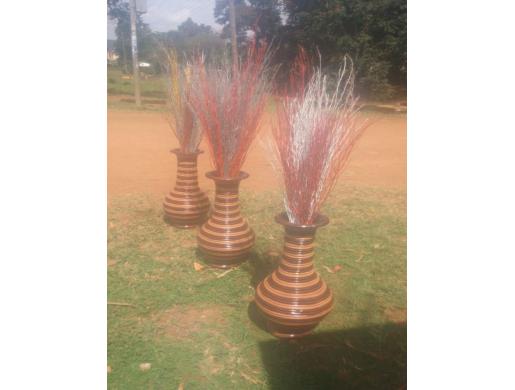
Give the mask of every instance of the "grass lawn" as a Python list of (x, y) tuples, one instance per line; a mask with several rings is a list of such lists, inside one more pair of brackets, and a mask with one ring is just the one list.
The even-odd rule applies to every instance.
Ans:
[[(116, 67), (107, 67), (107, 91), (108, 95), (133, 95), (134, 91), (132, 75), (129, 75), (130, 78), (126, 79), (122, 78), (123, 75), (121, 70)], [(163, 76), (148, 76), (148, 78), (140, 77), (140, 91), (142, 97), (162, 99), (166, 98), (166, 83)]]
[[(395, 389), (406, 388), (406, 197), (403, 191), (367, 189), (338, 185), (323, 210), (332, 222), (318, 231), (315, 263), (318, 271), (333, 291), (335, 300), (333, 312), (322, 322), (313, 335), (297, 341), (279, 341), (262, 329), (262, 322), (253, 305), (254, 287), (275, 265), (281, 251), (283, 230), (272, 218), (283, 209), (279, 192), (257, 194), (241, 190), (242, 212), (256, 232), (256, 244), (249, 261), (229, 273), (211, 269), (195, 270), (194, 262), (201, 262), (196, 251), (195, 230), (177, 230), (163, 223), (160, 199), (136, 195), (120, 196), (109, 200), (108, 253), (108, 300), (134, 306), (108, 305), (108, 361), (111, 371), (108, 375), (109, 389), (308, 389)], [(141, 363), (150, 363), (150, 369), (140, 370)], [(337, 264), (342, 267), (338, 272), (330, 272)]]

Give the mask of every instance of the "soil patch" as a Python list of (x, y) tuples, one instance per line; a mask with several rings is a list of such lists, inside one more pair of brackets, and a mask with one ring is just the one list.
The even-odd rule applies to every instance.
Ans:
[[(140, 194), (144, 193), (163, 197), (171, 188), (175, 180), (176, 168), (175, 156), (169, 151), (178, 146), (175, 138), (165, 118), (164, 113), (154, 112), (108, 110), (108, 197), (125, 194)], [(358, 142), (352, 153), (348, 164), (339, 182), (360, 186), (367, 186), (396, 189), (405, 189), (406, 183), (406, 115), (385, 115), (370, 126)], [(272, 118), (268, 115), (263, 121), (261, 132), (248, 154), (243, 170), (250, 173), (250, 177), (242, 182), (241, 189), (260, 190), (280, 189), (281, 181), (280, 174), (273, 169), (268, 158), (270, 152), (266, 145)], [(199, 156), (199, 182), (202, 188), (212, 193), (213, 183), (203, 175), (212, 169), (206, 144), (202, 143), (201, 148), (206, 152)]]
[(405, 323), (407, 320), (407, 314), (406, 309), (390, 308), (389, 308), (385, 310), (385, 314), (388, 319), (393, 322), (398, 323)]

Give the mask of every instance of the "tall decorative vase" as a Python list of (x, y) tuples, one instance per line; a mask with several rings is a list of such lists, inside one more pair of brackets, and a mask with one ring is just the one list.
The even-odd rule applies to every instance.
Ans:
[(166, 218), (172, 225), (181, 228), (191, 228), (201, 224), (206, 220), (209, 209), (209, 200), (205, 193), (201, 191), (198, 184), (197, 161), (198, 156), (202, 151), (190, 153), (183, 152), (179, 149), (174, 149), (171, 152), (177, 155), (177, 176), (174, 189), (166, 196), (163, 205)]
[(225, 178), (217, 176), (215, 171), (207, 172), (206, 176), (214, 181), (216, 190), (214, 205), (210, 218), (203, 224), (199, 230), (197, 238), (199, 249), (204, 256), (207, 263), (213, 267), (222, 268), (228, 268), (236, 266), (246, 259), (255, 241), (255, 235), (245, 219), (241, 216), (239, 202), (239, 187), (240, 181), (250, 176), (244, 172), (240, 172), (239, 176), (231, 178)]
[(281, 261), (277, 269), (260, 283), (256, 290), (255, 302), (267, 320), (268, 330), (275, 336), (281, 338), (298, 338), (309, 334), (332, 309), (333, 297), (331, 290), (315, 271), (313, 265), (315, 233), (318, 228), (326, 225), (330, 222), (327, 217), (320, 214), (312, 225), (297, 225), (289, 222), (286, 213), (280, 213), (274, 220), (284, 226), (285, 230), (284, 248)]

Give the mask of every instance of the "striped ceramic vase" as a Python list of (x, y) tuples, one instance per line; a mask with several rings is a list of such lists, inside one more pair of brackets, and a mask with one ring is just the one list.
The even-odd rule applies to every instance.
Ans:
[(240, 181), (248, 177), (247, 173), (241, 171), (238, 177), (230, 178), (218, 177), (214, 171), (206, 173), (207, 177), (214, 180), (216, 189), (215, 199), (212, 212), (210, 218), (203, 224), (199, 230), (197, 238), (199, 248), (205, 259), (208, 264), (214, 267), (221, 268), (228, 268), (236, 266), (246, 259), (254, 243), (255, 239), (254, 233), (240, 213), (239, 198), (239, 185)]
[(319, 323), (332, 309), (333, 297), (331, 290), (315, 271), (313, 264), (315, 235), (317, 228), (327, 225), (329, 221), (327, 217), (320, 214), (313, 225), (296, 225), (289, 222), (286, 213), (282, 213), (276, 216), (276, 221), (284, 226), (285, 230), (284, 247), (281, 261), (277, 269), (260, 283), (256, 290), (255, 302), (267, 320), (268, 330), (278, 338), (293, 338), (302, 337), (312, 332)]
[(171, 150), (177, 157), (177, 175), (175, 187), (165, 198), (163, 205), (165, 216), (168, 222), (174, 226), (181, 228), (191, 228), (201, 224), (206, 220), (209, 209), (209, 200), (205, 193), (201, 191), (198, 185), (197, 162), (198, 155), (203, 152), (201, 151), (190, 153), (183, 152), (178, 149)]

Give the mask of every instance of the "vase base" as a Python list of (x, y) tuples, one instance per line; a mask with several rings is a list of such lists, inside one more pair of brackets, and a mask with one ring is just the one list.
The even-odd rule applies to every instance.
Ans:
[(239, 266), (248, 259), (248, 254), (242, 255), (238, 257), (234, 258), (216, 258), (201, 252), (203, 256), (204, 261), (209, 267), (221, 269), (228, 269), (235, 268)]
[(170, 225), (175, 228), (180, 229), (188, 230), (189, 229), (193, 229), (199, 226), (196, 224), (191, 225), (187, 225), (175, 224), (171, 222), (169, 222)]
[(304, 337), (312, 333), (319, 323), (301, 326), (296, 326), (286, 325), (275, 323), (271, 321), (267, 321), (267, 328), (269, 332), (274, 336), (281, 339), (292, 339)]
[(207, 217), (203, 218), (197, 218), (193, 220), (179, 220), (165, 213), (164, 218), (165, 222), (172, 226), (176, 228), (183, 229), (191, 229), (196, 228), (203, 224), (207, 219)]

